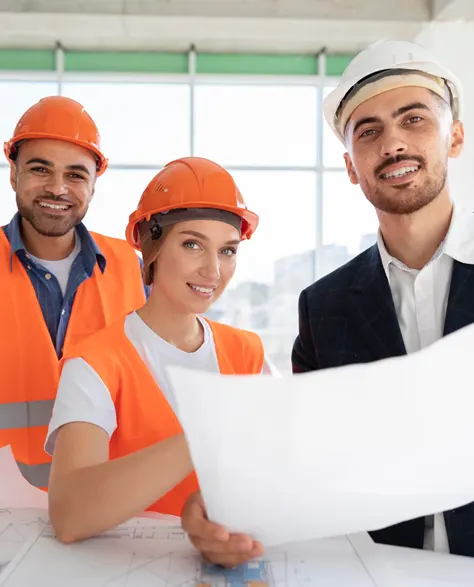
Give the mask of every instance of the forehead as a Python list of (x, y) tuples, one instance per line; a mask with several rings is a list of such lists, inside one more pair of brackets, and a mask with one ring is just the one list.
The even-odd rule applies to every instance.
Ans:
[(424, 104), (430, 109), (435, 110), (436, 106), (435, 98), (428, 89), (420, 87), (411, 87), (409, 86), (386, 91), (371, 98), (359, 105), (354, 111), (349, 119), (348, 124), (356, 122), (362, 118), (369, 117), (377, 117), (379, 118), (392, 117), (392, 113), (398, 109), (413, 103), (420, 103)]
[(29, 139), (22, 144), (19, 149), (18, 159), (24, 162), (32, 158), (40, 158), (48, 161), (56, 165), (67, 165), (82, 164), (94, 169), (96, 164), (93, 154), (85, 148), (69, 142), (53, 139)]
[(210, 239), (226, 240), (237, 239), (240, 237), (239, 231), (233, 226), (225, 222), (215, 220), (203, 219), (201, 220), (188, 220), (175, 224), (172, 231), (176, 234), (188, 231), (199, 233)]

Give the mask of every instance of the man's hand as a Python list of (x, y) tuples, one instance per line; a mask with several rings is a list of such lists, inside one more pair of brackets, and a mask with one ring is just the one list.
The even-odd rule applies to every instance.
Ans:
[(263, 555), (263, 546), (247, 535), (241, 534), (231, 534), (222, 526), (209, 521), (206, 514), (205, 505), (200, 493), (198, 492), (191, 495), (186, 502), (182, 514), (182, 527), (187, 533), (193, 545), (204, 557), (207, 561), (227, 568), (231, 568)]

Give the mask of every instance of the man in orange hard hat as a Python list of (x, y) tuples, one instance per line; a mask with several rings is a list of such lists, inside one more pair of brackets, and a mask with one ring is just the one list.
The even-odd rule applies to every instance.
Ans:
[(20, 470), (31, 484), (46, 490), (50, 471), (50, 458), (44, 451), (44, 444), (57, 388), (59, 374), (58, 361), (71, 345), (142, 305), (146, 298), (139, 258), (127, 242), (88, 232), (82, 222), (94, 193), (97, 178), (106, 170), (108, 162), (101, 151), (99, 133), (93, 120), (80, 104), (69, 98), (54, 96), (42, 99), (23, 114), (4, 150), (11, 167), (10, 182), (16, 196), (18, 211), (7, 226), (0, 227), (0, 319), (3, 335), (0, 339), (0, 371), (3, 377), (0, 392), (0, 446), (10, 445)]

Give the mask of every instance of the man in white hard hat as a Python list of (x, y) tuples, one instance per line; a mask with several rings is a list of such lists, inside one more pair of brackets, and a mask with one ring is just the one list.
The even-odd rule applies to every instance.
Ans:
[[(365, 196), (375, 208), (379, 221), (378, 242), (353, 260), (310, 286), (301, 293), (299, 304), (299, 333), (292, 352), (293, 372), (298, 373), (356, 363), (363, 363), (417, 351), (445, 335), (474, 322), (474, 214), (453, 205), (448, 185), (448, 160), (461, 154), (465, 135), (461, 121), (462, 93), (458, 79), (424, 48), (412, 42), (385, 41), (376, 43), (356, 56), (324, 103), (324, 113), (329, 125), (347, 148), (344, 157), (350, 183), (359, 184)], [(418, 548), (426, 548), (474, 557), (474, 503), (458, 509), (411, 521), (371, 533), (376, 542)], [(433, 436), (444, 431), (433, 425)], [(384, 382), (380, 380), (380, 394), (384, 389)], [(403, 437), (403, 421), (399, 435)]]

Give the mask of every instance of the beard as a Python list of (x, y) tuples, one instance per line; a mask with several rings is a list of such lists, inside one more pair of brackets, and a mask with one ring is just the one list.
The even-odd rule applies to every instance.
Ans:
[[(405, 215), (412, 214), (423, 208), (435, 200), (444, 189), (446, 185), (448, 169), (447, 163), (440, 161), (435, 166), (433, 172), (429, 174), (423, 182), (418, 184), (416, 178), (411, 185), (388, 186), (386, 187), (379, 186), (373, 187), (369, 186), (367, 182), (361, 182), (361, 188), (367, 198), (375, 208), (383, 212), (394, 215)], [(420, 169), (419, 174), (427, 167), (423, 165)], [(381, 171), (375, 175), (378, 177)]]
[[(34, 203), (28, 205), (21, 201), (18, 195), (16, 197), (18, 211), (21, 217), (30, 223), (39, 234), (49, 237), (60, 237), (66, 235), (82, 221), (87, 211), (87, 207), (78, 210), (76, 206), (72, 206), (66, 214), (62, 216), (57, 216), (48, 212), (48, 208), (42, 208)], [(57, 201), (58, 204), (61, 203), (61, 198), (53, 198), (48, 195), (48, 199)]]

